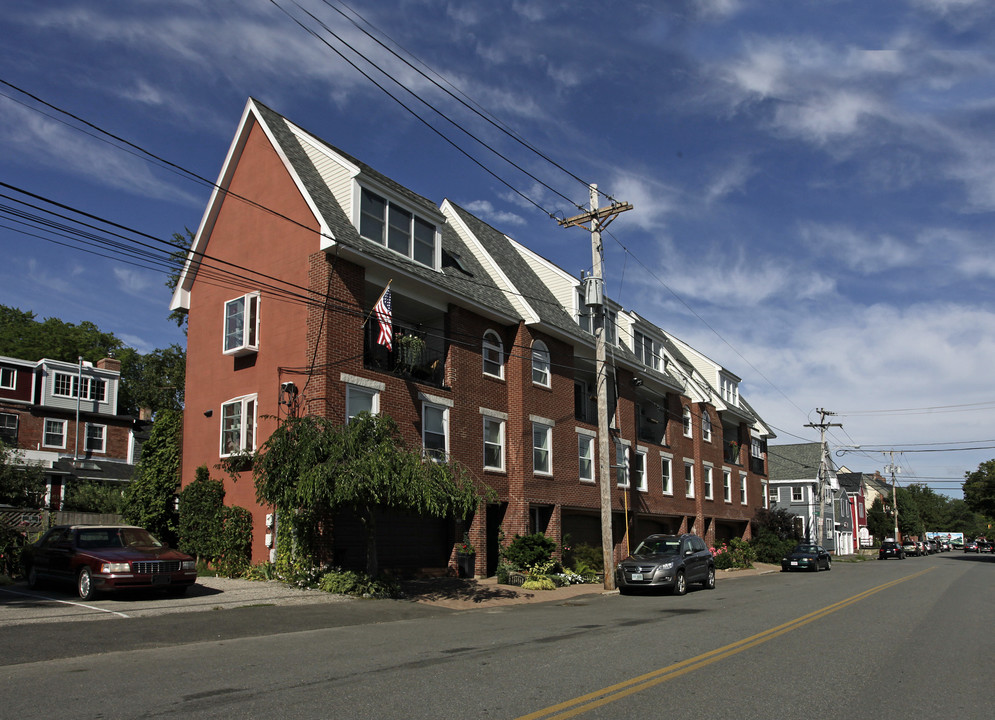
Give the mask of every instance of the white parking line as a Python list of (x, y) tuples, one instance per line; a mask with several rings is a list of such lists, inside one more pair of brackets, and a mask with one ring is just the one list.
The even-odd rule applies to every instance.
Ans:
[(44, 596), (20, 592), (4, 588), (0, 588), (0, 592), (8, 593), (32, 598), (48, 600), (54, 602), (71, 605), (97, 611), (116, 615), (125, 618), (129, 618), (129, 615), (119, 612), (88, 605), (77, 602), (61, 600)]

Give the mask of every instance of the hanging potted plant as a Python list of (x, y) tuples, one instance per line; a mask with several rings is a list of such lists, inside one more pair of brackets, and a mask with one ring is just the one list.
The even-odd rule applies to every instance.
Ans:
[(413, 334), (402, 335), (399, 341), (400, 349), (400, 361), (409, 371), (421, 364), (426, 344), (423, 339)]

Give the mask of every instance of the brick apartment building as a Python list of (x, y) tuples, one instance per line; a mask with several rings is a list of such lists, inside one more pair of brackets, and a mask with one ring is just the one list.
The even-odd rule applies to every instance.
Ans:
[[(196, 236), (171, 306), (189, 310), (182, 482), (191, 483), (198, 465), (212, 467), (229, 454), (257, 449), (290, 410), (344, 421), (362, 410), (391, 414), (411, 446), (458, 460), (497, 493), (498, 501), (481, 508), (469, 525), (395, 514), (379, 522), (378, 553), (385, 567), (412, 568), (452, 565), (454, 543), (467, 531), (476, 547), (476, 574), (494, 573), (499, 537), (541, 531), (558, 541), (601, 543), (596, 430), (594, 342), (590, 312), (583, 299), (580, 281), (447, 199), (438, 207), (250, 98)], [(766, 500), (766, 440), (773, 435), (739, 393), (740, 378), (642, 317), (608, 301), (606, 331), (610, 351), (609, 406), (614, 438), (613, 525), (617, 557), (625, 554), (626, 528), (634, 539), (654, 531), (695, 532), (710, 542), (750, 535), (749, 521)], [(273, 510), (257, 504), (251, 476), (226, 480), (226, 501), (253, 512), (253, 562), (270, 558)], [(333, 521), (333, 562), (362, 567), (362, 545), (356, 520), (343, 513)], [(390, 350), (378, 342), (378, 323), (370, 311), (389, 282), (391, 288), (393, 340)]]
[(130, 416), (118, 414), (118, 397), (120, 382), (120, 361), (109, 357), (93, 363), (74, 364), (50, 359), (34, 361), (0, 356), (0, 441), (17, 450), (25, 462), (40, 465), (45, 474), (46, 490), (42, 505), (47, 509), (59, 511), (66, 487), (78, 480), (94, 480), (102, 482), (124, 482), (130, 480), (138, 448), (135, 435), (136, 419)]

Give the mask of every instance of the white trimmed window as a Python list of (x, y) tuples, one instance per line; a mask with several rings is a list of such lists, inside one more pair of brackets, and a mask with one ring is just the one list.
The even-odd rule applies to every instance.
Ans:
[(646, 492), (648, 488), (647, 484), (646, 463), (646, 452), (637, 450), (630, 457), (630, 468), (631, 480), (635, 488), (642, 492)]
[[(744, 474), (740, 474), (740, 496), (741, 504), (745, 506), (748, 502), (747, 491), (747, 476)], [(766, 492), (765, 494), (764, 500), (766, 508)]]
[(44, 429), (43, 444), (46, 447), (59, 448), (65, 449), (66, 445), (67, 420), (51, 419), (46, 418), (44, 424)]
[(662, 365), (661, 356), (661, 346), (659, 342), (637, 331), (634, 335), (634, 351), (638, 358), (647, 366), (657, 371), (661, 370)]
[(721, 396), (726, 403), (732, 406), (738, 406), (739, 395), (738, 394), (738, 383), (728, 376), (722, 375), (720, 378), (720, 392)]
[(685, 462), (684, 468), (685, 480), (685, 496), (688, 498), (692, 498), (695, 496), (694, 491), (694, 468), (693, 463)]
[(801, 502), (803, 499), (803, 488), (800, 486), (793, 486), (791, 490), (792, 492), (792, 502)]
[(484, 334), (482, 342), (483, 374), (499, 378), (504, 378), (504, 360), (503, 343), (499, 335), (494, 330), (487, 330)]
[(85, 451), (89, 452), (106, 453), (106, 426), (102, 425), (87, 423), (86, 426)]
[(704, 442), (711, 442), (712, 436), (712, 428), (710, 416), (706, 408), (702, 408), (702, 438)]
[(704, 498), (709, 500), (713, 499), (713, 468), (710, 466), (706, 466), (702, 469), (704, 470), (703, 484)]
[(688, 406), (684, 406), (683, 411), (683, 433), (685, 437), (692, 438), (692, 425), (691, 412)]
[(379, 414), (379, 391), (374, 389), (348, 384), (346, 386), (346, 418), (347, 422), (351, 420), (360, 413), (365, 411), (373, 415)]
[(533, 383), (546, 387), (550, 387), (551, 383), (550, 374), (550, 354), (546, 345), (540, 339), (533, 342), (532, 351), (532, 379)]
[(221, 442), (220, 453), (223, 458), (245, 452), (250, 453), (255, 451), (256, 409), (256, 402), (257, 396), (255, 394), (233, 399), (221, 405)]
[(723, 470), (723, 495), (725, 503), (731, 503), (731, 472), (728, 470)]
[(594, 459), (594, 438), (586, 435), (578, 435), (579, 480), (587, 482), (594, 482), (595, 478)]
[(552, 474), (552, 426), (537, 422), (533, 422), (533, 469), (535, 474), (542, 474), (547, 475)]
[(4, 367), (0, 369), (0, 389), (6, 389), (11, 390), (16, 389), (16, 368)]
[(606, 344), (613, 346), (618, 346), (617, 319), (617, 312), (615, 311), (606, 309), (605, 316), (605, 331), (604, 335)]
[(617, 486), (625, 488), (629, 487), (629, 468), (628, 464), (629, 448), (621, 443), (616, 443), (616, 474)]
[(662, 486), (662, 493), (665, 495), (673, 495), (672, 476), (672, 459), (669, 457), (662, 457), (661, 460)]
[(106, 403), (106, 380), (87, 376), (81, 377), (77, 374), (56, 371), (53, 375), (53, 395), (59, 397), (76, 398), (81, 383), (82, 389), (81, 400), (93, 400)]
[(223, 353), (228, 355), (241, 356), (258, 351), (259, 307), (259, 293), (250, 293), (228, 301), (224, 304), (224, 326)]
[(499, 419), (484, 416), (483, 423), (484, 469), (503, 471), (505, 466), (505, 454), (504, 450), (505, 436), (505, 422)]
[(445, 461), (448, 454), (448, 407), (424, 402), (422, 409), (422, 438), (425, 455), (434, 460)]
[(391, 201), (363, 187), (361, 191), (360, 208), (360, 235), (431, 268), (436, 267), (436, 255), (437, 235), (435, 225), (421, 218)]

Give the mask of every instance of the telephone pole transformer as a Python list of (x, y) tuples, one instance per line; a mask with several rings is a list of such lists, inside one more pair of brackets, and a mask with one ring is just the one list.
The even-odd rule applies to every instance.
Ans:
[(579, 215), (559, 221), (559, 225), (582, 227), (589, 222), (592, 244), (592, 275), (585, 279), (585, 304), (591, 309), (593, 330), (595, 337), (596, 382), (598, 426), (598, 463), (600, 483), (600, 499), (602, 542), (604, 569), (604, 589), (615, 590), (613, 566), (613, 541), (611, 515), (611, 458), (609, 447), (610, 439), (607, 402), (608, 398), (605, 337), (606, 314), (604, 308), (603, 249), (601, 237), (602, 230), (622, 212), (632, 209), (632, 204), (614, 202), (607, 208), (599, 209), (597, 186), (592, 184), (590, 188), (590, 211)]
[(832, 427), (842, 427), (842, 423), (825, 423), (826, 417), (836, 414), (820, 408), (816, 410), (821, 416), (820, 423), (808, 423), (803, 427), (820, 428), (820, 462), (818, 471), (817, 506), (815, 511), (816, 525), (815, 542), (818, 546), (823, 544), (823, 536), (824, 520), (822, 516), (825, 510), (825, 481), (828, 471), (828, 456), (825, 439), (826, 429)]

